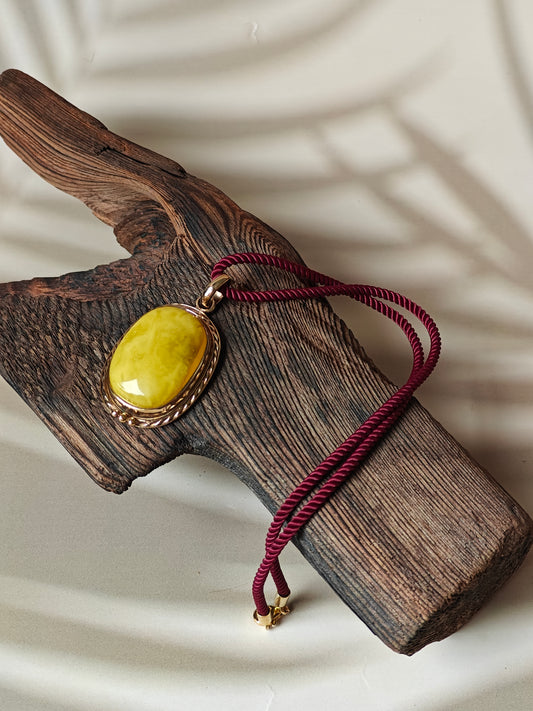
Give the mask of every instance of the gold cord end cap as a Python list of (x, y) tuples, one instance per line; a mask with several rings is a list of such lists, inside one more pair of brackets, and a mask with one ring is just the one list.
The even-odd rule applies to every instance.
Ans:
[(266, 629), (270, 629), (275, 626), (280, 621), (282, 617), (286, 616), (290, 611), (287, 603), (289, 598), (278, 595), (275, 600), (275, 604), (270, 606), (268, 614), (264, 615), (260, 615), (257, 610), (254, 611), (253, 618), (257, 625)]

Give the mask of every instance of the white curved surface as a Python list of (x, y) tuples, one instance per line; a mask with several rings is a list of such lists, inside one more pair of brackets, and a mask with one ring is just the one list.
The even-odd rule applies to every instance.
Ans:
[[(445, 346), (442, 362), (419, 398), (529, 512), (533, 512), (532, 444), (533, 412), (533, 294), (530, 275), (533, 258), (533, 49), (529, 39), (533, 6), (525, 1), (393, 0), (154, 1), (144, 0), (0, 0), (0, 68), (16, 67), (32, 74), (124, 136), (176, 159), (191, 172), (207, 179), (288, 237), (310, 265), (343, 279), (376, 283), (403, 291), (430, 310), (442, 329)], [(294, 550), (286, 551), (285, 565), (297, 598), (297, 612), (273, 633), (264, 635), (249, 622), (249, 583), (259, 561), (268, 515), (230, 474), (205, 461), (186, 458), (163, 467), (120, 498), (104, 493), (91, 482), (3, 381), (0, 385), (1, 520), (0, 579), (0, 708), (11, 711), (163, 711), (188, 708), (281, 711), (289, 708), (386, 711), (529, 710), (533, 693), (532, 555), (510, 582), (463, 630), (409, 658), (397, 656), (371, 635)], [(43, 183), (4, 147), (0, 147), (0, 282), (88, 268), (123, 254), (108, 231), (82, 206)], [(355, 319), (346, 303), (337, 307), (386, 373), (401, 378), (409, 353), (385, 323)]]

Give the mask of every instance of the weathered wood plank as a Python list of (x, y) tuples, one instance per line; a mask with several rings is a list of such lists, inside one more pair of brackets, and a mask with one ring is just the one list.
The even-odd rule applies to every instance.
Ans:
[[(208, 281), (211, 265), (224, 255), (238, 251), (262, 251), (299, 259), (289, 243), (261, 221), (245, 212), (212, 185), (190, 175), (172, 161), (120, 138), (30, 77), (11, 69), (0, 77), (0, 131), (6, 143), (44, 179), (85, 202), (98, 217), (113, 227), (118, 240), (133, 256), (86, 272), (0, 285), (0, 372), (101, 487), (120, 494), (137, 478), (184, 452), (206, 455), (230, 468), (272, 512), (301, 479), (387, 398), (394, 388), (369, 360), (351, 333), (325, 302), (251, 305), (224, 302), (213, 317), (225, 339), (222, 363), (203, 397), (181, 420), (158, 430), (135, 430), (114, 421), (103, 408), (98, 385), (106, 355), (126, 328), (150, 307), (175, 300), (192, 303)], [(295, 544), (353, 611), (392, 649), (409, 654), (459, 628), (517, 568), (532, 543), (533, 529), (528, 515), (415, 400), (404, 417), (352, 478), (302, 532)], [(293, 283), (289, 275), (241, 268), (238, 277), (250, 287), (276, 288)]]

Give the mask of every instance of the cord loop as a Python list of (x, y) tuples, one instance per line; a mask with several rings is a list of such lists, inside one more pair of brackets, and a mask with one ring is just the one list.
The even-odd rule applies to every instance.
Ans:
[[(297, 486), (280, 507), (274, 517), (266, 536), (264, 557), (253, 581), (252, 592), (256, 607), (254, 617), (258, 623), (268, 629), (286, 613), (266, 603), (264, 587), (269, 574), (273, 577), (280, 599), (286, 600), (291, 593), (279, 564), (279, 556), (287, 544), (333, 495), (389, 431), (408, 406), (414, 392), (427, 378), (433, 370), (439, 358), (441, 343), (439, 331), (433, 319), (419, 306), (406, 297), (388, 289), (367, 285), (347, 284), (310, 269), (302, 264), (267, 254), (253, 253), (241, 253), (226, 256), (213, 267), (212, 280), (225, 276), (225, 296), (231, 300), (256, 303), (327, 297), (337, 295), (346, 295), (385, 316), (401, 328), (407, 338), (413, 352), (413, 364), (408, 380), (386, 401), (349, 437)], [(289, 272), (312, 285), (286, 289), (258, 291), (238, 289), (228, 286), (225, 270), (237, 264), (265, 265)], [(431, 341), (427, 357), (415, 329), (403, 314), (391, 305), (398, 306), (414, 316), (426, 330)]]

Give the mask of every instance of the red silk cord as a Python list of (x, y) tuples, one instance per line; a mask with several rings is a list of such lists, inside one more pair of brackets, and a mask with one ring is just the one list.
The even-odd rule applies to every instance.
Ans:
[[(257, 612), (261, 616), (269, 615), (269, 609), (263, 589), (270, 573), (280, 596), (288, 598), (290, 591), (280, 566), (279, 557), (286, 545), (352, 474), (379, 441), (385, 436), (407, 407), (415, 390), (423, 383), (433, 370), (439, 358), (441, 341), (438, 329), (434, 321), (423, 309), (406, 297), (390, 290), (368, 285), (346, 284), (294, 262), (266, 254), (252, 253), (239, 253), (222, 258), (213, 268), (210, 278), (214, 279), (236, 264), (264, 265), (287, 271), (313, 285), (277, 290), (255, 291), (237, 289), (228, 285), (223, 288), (224, 296), (230, 300), (256, 303), (327, 297), (337, 295), (346, 295), (382, 314), (399, 326), (407, 337), (413, 353), (412, 367), (408, 380), (385, 402), (349, 437), (305, 478), (286, 499), (275, 515), (266, 536), (264, 557), (253, 581), (252, 592)], [(427, 358), (416, 331), (408, 320), (390, 304), (398, 306), (412, 314), (427, 331), (430, 341)]]

